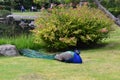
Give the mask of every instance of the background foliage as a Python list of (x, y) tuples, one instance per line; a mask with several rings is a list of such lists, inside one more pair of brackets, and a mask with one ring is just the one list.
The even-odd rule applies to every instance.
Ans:
[(102, 0), (101, 4), (105, 6), (108, 10), (116, 16), (120, 15), (120, 0)]
[[(67, 4), (72, 2), (73, 3), (78, 3), (78, 5), (80, 1), (84, 1), (82, 0), (1, 0), (0, 3), (0, 10), (2, 8), (3, 9), (10, 10), (11, 9), (20, 10), (20, 5), (24, 5), (27, 10), (30, 9), (31, 6), (33, 5), (37, 6), (38, 9), (42, 7), (40, 6), (44, 6), (43, 5), (47, 7), (50, 7), (50, 3), (54, 3), (58, 4), (63, 3), (67, 3)], [(120, 0), (101, 0), (101, 4), (104, 6), (111, 12), (116, 16), (118, 16), (120, 13)], [(90, 2), (90, 6), (93, 6), (94, 5), (93, 0), (84, 0)]]

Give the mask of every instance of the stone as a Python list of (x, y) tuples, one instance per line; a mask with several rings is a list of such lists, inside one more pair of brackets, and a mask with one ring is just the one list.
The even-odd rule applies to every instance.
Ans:
[(118, 15), (118, 19), (120, 20), (120, 15)]
[(5, 56), (19, 56), (20, 55), (15, 45), (7, 44), (3, 45), (0, 45), (0, 55)]

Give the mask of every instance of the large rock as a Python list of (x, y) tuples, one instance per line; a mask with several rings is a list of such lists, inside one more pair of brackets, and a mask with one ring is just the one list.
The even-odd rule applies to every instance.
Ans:
[(7, 44), (5, 45), (0, 45), (0, 55), (7, 56), (16, 56), (20, 55), (18, 51), (14, 45)]

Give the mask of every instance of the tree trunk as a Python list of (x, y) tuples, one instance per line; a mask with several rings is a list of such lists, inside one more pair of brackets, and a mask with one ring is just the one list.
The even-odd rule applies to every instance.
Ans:
[(102, 6), (98, 0), (93, 0), (100, 10), (101, 10), (106, 14), (107, 14), (108, 17), (112, 19), (115, 23), (116, 24), (120, 27), (120, 20), (117, 18), (104, 7)]

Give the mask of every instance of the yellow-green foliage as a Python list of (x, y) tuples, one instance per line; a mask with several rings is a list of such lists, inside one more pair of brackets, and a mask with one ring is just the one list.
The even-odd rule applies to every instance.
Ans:
[(94, 43), (92, 42), (96, 43), (102, 40), (102, 39), (107, 37), (109, 32), (111, 28), (112, 21), (109, 19), (108, 19), (106, 15), (99, 10), (98, 9), (90, 8), (89, 8), (85, 6), (83, 7), (78, 7), (74, 9), (72, 8), (67, 9), (63, 8), (54, 9), (50, 11), (48, 12), (50, 13), (45, 12), (42, 17), (39, 18), (35, 20), (37, 27), (33, 32), (35, 39), (35, 43), (41, 44), (39, 43), (42, 39), (48, 45), (47, 47), (55, 49), (61, 49), (66, 48), (70, 46), (76, 46), (76, 45), (78, 41), (77, 40), (81, 41), (78, 43), (83, 43), (87, 44)]

